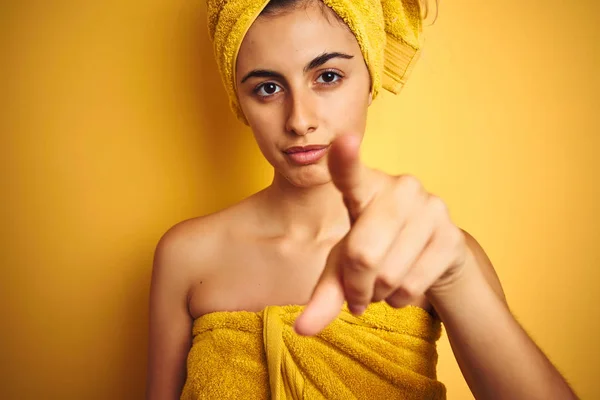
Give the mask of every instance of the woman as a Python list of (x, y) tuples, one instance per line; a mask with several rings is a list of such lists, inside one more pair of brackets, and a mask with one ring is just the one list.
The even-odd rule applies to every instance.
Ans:
[(220, 212), (178, 223), (163, 236), (156, 249), (151, 294), (148, 399), (203, 398), (356, 398), (445, 398), (445, 389), (435, 376), (435, 341), (439, 336), (439, 321), (444, 322), (456, 359), (475, 398), (537, 399), (576, 398), (570, 387), (510, 314), (494, 268), (474, 238), (453, 224), (442, 200), (426, 192), (414, 176), (391, 176), (364, 166), (357, 157), (366, 122), (367, 110), (381, 85), (398, 93), (418, 55), (421, 12), (417, 0), (353, 1), (280, 0), (272, 1), (209, 1), (209, 25), (222, 75), (237, 116), (249, 125), (264, 156), (275, 170), (271, 186)]

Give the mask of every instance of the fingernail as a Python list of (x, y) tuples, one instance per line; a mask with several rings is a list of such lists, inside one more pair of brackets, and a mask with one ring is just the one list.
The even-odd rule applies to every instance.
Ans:
[(359, 316), (363, 314), (367, 307), (363, 305), (348, 305), (348, 307), (352, 314)]

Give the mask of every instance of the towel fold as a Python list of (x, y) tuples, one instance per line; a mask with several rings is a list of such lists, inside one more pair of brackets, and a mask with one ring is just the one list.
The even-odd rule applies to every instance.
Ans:
[[(356, 38), (370, 73), (372, 85), (371, 89), (374, 99), (382, 87), (396, 94), (400, 92), (420, 55), (422, 44), (422, 21), (419, 0), (322, 0), (324, 4), (333, 10), (348, 26)], [(248, 124), (237, 101), (235, 71), (237, 54), (247, 31), (270, 0), (207, 0), (209, 34), (213, 44), (218, 67), (229, 98), (232, 109), (239, 119)]]
[(315, 337), (303, 337), (294, 332), (293, 325), (304, 306), (270, 306), (259, 312), (218, 312), (207, 314), (194, 321), (193, 330), (194, 339), (187, 361), (187, 377), (181, 399), (405, 399), (446, 399), (446, 387), (436, 379), (437, 352), (436, 343), (441, 333), (441, 323), (421, 308), (413, 306), (395, 310), (384, 302), (371, 304), (363, 315), (358, 317), (351, 314), (346, 305), (337, 319)]

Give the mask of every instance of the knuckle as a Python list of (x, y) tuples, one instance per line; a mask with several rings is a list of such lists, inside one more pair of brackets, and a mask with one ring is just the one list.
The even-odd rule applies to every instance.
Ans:
[(430, 211), (433, 215), (441, 217), (442, 216), (444, 216), (448, 214), (448, 209), (446, 203), (439, 197), (434, 195), (430, 195), (428, 201), (428, 207)]
[(399, 292), (403, 298), (407, 299), (411, 299), (421, 295), (419, 287), (415, 283), (409, 282), (404, 282), (398, 289)]
[(381, 287), (376, 286), (372, 297), (371, 302), (378, 302), (383, 300), (388, 296), (391, 291), (387, 289), (385, 289)]
[(386, 291), (389, 291), (393, 289), (397, 286), (397, 283), (395, 279), (392, 275), (388, 273), (389, 274), (381, 274), (377, 279), (377, 285), (382, 289)]
[(441, 227), (440, 232), (438, 236), (438, 244), (441, 250), (448, 251), (452, 251), (456, 249), (461, 247), (464, 243), (464, 236), (461, 230), (452, 224), (448, 223)]
[(403, 175), (398, 177), (397, 184), (398, 190), (405, 194), (407, 194), (416, 197), (422, 195), (424, 189), (421, 183), (415, 176), (411, 175)]
[(359, 270), (373, 270), (377, 268), (377, 263), (378, 259), (375, 253), (365, 248), (349, 247), (346, 254), (346, 259), (349, 266), (354, 269)]
[(351, 284), (346, 283), (344, 291), (346, 298), (349, 303), (367, 303), (371, 300), (366, 292), (361, 288)]
[(404, 300), (399, 298), (398, 296), (393, 295), (388, 297), (384, 300), (392, 307), (395, 308), (399, 308), (404, 306), (405, 305), (405, 301)]
[(452, 226), (448, 235), (449, 237), (450, 242), (453, 248), (461, 247), (465, 245), (465, 239), (464, 235), (461, 230), (453, 225)]

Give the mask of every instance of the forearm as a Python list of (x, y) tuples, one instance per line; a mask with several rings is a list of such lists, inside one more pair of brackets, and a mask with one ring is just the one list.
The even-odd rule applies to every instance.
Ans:
[(480, 271), (475, 268), (457, 279), (452, 287), (430, 298), (447, 331), (451, 346), (463, 374), (476, 399), (575, 399), (576, 397), (560, 374), (517, 322), (506, 305), (487, 283)]

